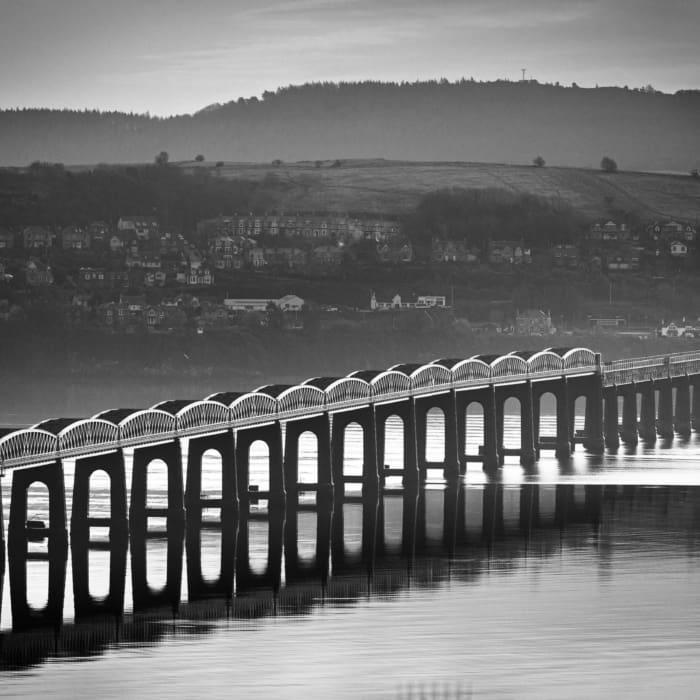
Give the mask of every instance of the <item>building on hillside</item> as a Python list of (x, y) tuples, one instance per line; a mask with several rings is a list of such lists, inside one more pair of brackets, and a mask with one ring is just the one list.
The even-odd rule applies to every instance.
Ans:
[(672, 257), (677, 258), (683, 258), (687, 257), (688, 251), (688, 245), (684, 241), (680, 241), (676, 240), (671, 243), (669, 247), (669, 252)]
[(340, 265), (344, 256), (344, 249), (338, 246), (332, 245), (323, 245), (313, 248), (312, 253), (313, 262), (324, 267), (335, 267)]
[(28, 226), (23, 231), (23, 243), (25, 249), (31, 249), (48, 248), (52, 247), (54, 235), (51, 231), (41, 226)]
[(78, 281), (82, 287), (95, 288), (104, 288), (109, 286), (108, 276), (104, 268), (88, 267), (80, 267), (78, 273)]
[(263, 312), (267, 310), (269, 305), (273, 304), (284, 312), (292, 312), (301, 311), (305, 303), (301, 297), (292, 294), (288, 294), (278, 299), (262, 298), (228, 298), (224, 299), (224, 307), (231, 312)]
[(552, 323), (551, 314), (538, 309), (526, 309), (525, 311), (516, 313), (514, 332), (519, 335), (525, 335), (544, 336), (554, 334), (556, 330)]
[(552, 261), (555, 266), (570, 269), (576, 269), (579, 265), (579, 248), (575, 245), (560, 244), (552, 247), (550, 250)]
[(187, 278), (187, 284), (190, 286), (210, 286), (214, 284), (214, 276), (206, 265), (199, 267), (190, 267), (189, 274)]
[(641, 251), (636, 247), (628, 247), (615, 250), (605, 255), (605, 268), (609, 271), (636, 271), (640, 269), (641, 261)]
[(524, 247), (522, 243), (516, 241), (499, 240), (495, 241), (491, 241), (489, 245), (489, 262), (493, 264), (509, 264), (514, 265), (527, 264), (531, 263), (531, 252), (529, 248)]
[(88, 230), (79, 228), (74, 226), (68, 226), (63, 229), (61, 233), (61, 242), (63, 250), (85, 250), (90, 248), (91, 238)]
[(7, 229), (0, 228), (0, 249), (10, 249), (14, 247), (15, 243), (15, 234)]
[(25, 278), (28, 285), (33, 286), (51, 286), (54, 282), (54, 277), (50, 266), (35, 258), (30, 258), (25, 265)]
[(431, 247), (431, 257), (432, 261), (437, 263), (454, 262), (464, 262), (468, 263), (477, 262), (479, 258), (478, 250), (469, 246), (463, 241), (442, 241), (438, 239), (433, 239)]
[(370, 310), (409, 309), (448, 308), (446, 297), (437, 295), (422, 295), (416, 297), (416, 301), (410, 302), (404, 302), (400, 294), (395, 294), (389, 302), (377, 301), (376, 294), (372, 289), (370, 297)]
[(156, 218), (152, 216), (127, 216), (119, 218), (117, 226), (118, 230), (124, 232), (131, 232), (140, 240), (145, 240), (159, 237), (159, 226)]

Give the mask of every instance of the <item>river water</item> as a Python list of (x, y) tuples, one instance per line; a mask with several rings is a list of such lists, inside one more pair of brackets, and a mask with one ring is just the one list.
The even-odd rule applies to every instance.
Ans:
[[(181, 556), (178, 604), (135, 610), (132, 556), (126, 556), (123, 616), (77, 620), (71, 556), (67, 556), (61, 626), (13, 631), (11, 588), (5, 571), (0, 614), (0, 696), (88, 698), (161, 697), (316, 698), (618, 698), (697, 697), (700, 678), (700, 439), (626, 449), (600, 457), (587, 456), (579, 446), (571, 459), (561, 463), (545, 451), (535, 470), (526, 473), (509, 457), (497, 480), (490, 480), (472, 463), (460, 490), (446, 489), (437, 471), (417, 497), (392, 488), (377, 499), (347, 499), (330, 513), (312, 509), (286, 513), (286, 522), (260, 504), (252, 506), (257, 518), (238, 524), (247, 531), (243, 550), (239, 531), (235, 596), (192, 601), (186, 552)], [(217, 531), (203, 530), (200, 543), (202, 576), (214, 582), (228, 553)], [(168, 583), (167, 538), (148, 539), (147, 581), (154, 590)], [(29, 561), (26, 599), (38, 609), (47, 601), (48, 563)], [(109, 552), (90, 553), (90, 593), (97, 599), (110, 591)], [(348, 431), (346, 471), (360, 473), (361, 433)], [(400, 424), (390, 422), (386, 462), (400, 467)], [(202, 491), (217, 494), (220, 465), (207, 455)], [(438, 458), (442, 449), (439, 419), (431, 415), (427, 458)], [(315, 444), (304, 436), (301, 442), (302, 477), (314, 474)], [(266, 486), (266, 453), (255, 445), (251, 482)], [(108, 513), (107, 484), (95, 481), (91, 515)], [(148, 489), (152, 505), (163, 504), (166, 498), (164, 477), (155, 469)], [(480, 427), (479, 416), (468, 417), (467, 436), (473, 453)], [(517, 416), (506, 415), (506, 444), (518, 442)], [(46, 502), (40, 491), (33, 495), (32, 517), (46, 518)], [(2, 483), (5, 518), (8, 510), (10, 476)], [(543, 434), (553, 433), (554, 417), (543, 415)], [(244, 556), (252, 577), (237, 575)], [(73, 480), (71, 464), (66, 465), (67, 495)]]

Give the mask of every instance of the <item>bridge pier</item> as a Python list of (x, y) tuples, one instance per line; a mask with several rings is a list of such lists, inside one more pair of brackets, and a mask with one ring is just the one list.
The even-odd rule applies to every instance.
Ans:
[[(186, 537), (188, 597), (191, 601), (211, 597), (223, 597), (230, 599), (233, 594), (233, 584), (238, 505), (235, 459), (235, 442), (233, 430), (221, 433), (189, 439), (187, 466), (187, 480), (185, 492), (186, 522)], [(201, 565), (201, 537), (203, 529), (217, 529), (221, 538), (221, 554), (219, 575), (214, 581), (204, 581)], [(214, 499), (202, 495), (202, 476), (203, 456), (209, 449), (219, 453), (221, 464), (221, 498)], [(204, 521), (203, 516), (206, 509), (219, 509), (218, 521)]]
[(483, 470), (487, 473), (496, 473), (501, 463), (498, 447), (498, 419), (495, 387), (492, 383), (489, 387), (484, 390), (484, 399), (482, 404), (484, 413), (484, 438), (483, 461)]
[[(402, 401), (375, 405), (377, 445), (377, 451), (380, 462), (380, 477), (383, 484), (386, 476), (402, 476), (404, 488), (416, 488), (420, 478), (418, 462), (416, 426), (415, 399), (410, 398)], [(403, 470), (390, 467), (385, 463), (386, 429), (386, 421), (391, 415), (396, 415), (403, 421), (404, 459)]]
[(668, 440), (672, 440), (674, 435), (673, 396), (673, 388), (671, 378), (663, 379), (658, 382), (659, 390), (659, 401), (658, 408), (657, 429), (658, 435), (663, 439)]
[(429, 464), (426, 457), (427, 435), (427, 417), (430, 410), (437, 407), (444, 415), (444, 454), (442, 462), (444, 479), (449, 482), (458, 479), (460, 475), (460, 459), (458, 433), (456, 396), (453, 389), (447, 393), (426, 397), (418, 397), (415, 401), (416, 423), (416, 433), (418, 460), (421, 481), (426, 481)]
[[(8, 551), (10, 594), (13, 629), (18, 630), (44, 626), (60, 626), (62, 620), (68, 543), (66, 524), (65, 496), (63, 466), (60, 460), (51, 463), (13, 472), (8, 533)], [(27, 564), (29, 560), (48, 561), (48, 586), (46, 606), (40, 610), (32, 609), (27, 600)], [(49, 511), (49, 526), (27, 528), (28, 490), (35, 481), (43, 484), (48, 488)], [(29, 552), (28, 542), (47, 538), (47, 549), (45, 553)]]
[[(379, 477), (377, 451), (377, 431), (374, 407), (370, 405), (365, 408), (334, 413), (332, 417), (331, 444), (331, 458), (333, 482), (339, 495), (343, 496), (345, 484), (350, 483), (361, 483), (363, 492), (377, 492), (379, 485)], [(351, 423), (356, 423), (361, 427), (363, 434), (363, 454), (362, 475), (358, 477), (344, 474), (345, 431)]]
[(619, 429), (618, 410), (617, 389), (615, 386), (605, 388), (603, 392), (604, 398), (604, 440), (606, 448), (611, 449), (617, 449), (619, 446)]
[(691, 421), (692, 430), (700, 430), (700, 381), (695, 377), (693, 377), (692, 386), (692, 398)]
[(585, 436), (584, 445), (585, 449), (594, 454), (602, 454), (605, 448), (604, 437), (603, 412), (603, 390), (602, 377), (599, 373), (588, 379), (589, 389), (586, 399)]
[(639, 427), (639, 435), (645, 443), (652, 444), (656, 443), (656, 398), (654, 381), (643, 382), (641, 393), (641, 403)]
[[(117, 617), (121, 616), (123, 607), (128, 539), (128, 530), (125, 469), (123, 451), (119, 450), (107, 454), (77, 459), (75, 463), (71, 524), (71, 548), (73, 585), (76, 619), (90, 616), (107, 614)], [(89, 551), (107, 549), (110, 556), (109, 583), (109, 592), (103, 600), (97, 600), (90, 595), (89, 580)], [(105, 518), (89, 518), (90, 489), (89, 484), (91, 476), (98, 471), (103, 471), (110, 477), (110, 515)], [(91, 537), (91, 527), (109, 527), (109, 537), (107, 542), (92, 542)]]
[[(281, 425), (278, 420), (267, 425), (255, 427), (239, 429), (236, 434), (235, 462), (238, 485), (237, 491), (241, 509), (245, 509), (251, 499), (268, 498), (271, 506), (283, 504), (286, 498)], [(252, 489), (249, 483), (250, 467), (250, 448), (252, 444), (259, 440), (266, 443), (269, 453), (269, 492), (264, 492)]]
[(638, 442), (637, 409), (637, 391), (635, 383), (633, 381), (631, 385), (622, 390), (623, 402), (623, 410), (621, 432), (621, 437), (623, 442), (630, 446), (636, 446)]
[(690, 383), (687, 375), (676, 379), (676, 393), (674, 419), (674, 426), (675, 432), (684, 437), (689, 437), (691, 430), (691, 415), (690, 392)]
[[(301, 491), (317, 491), (318, 498), (331, 496), (333, 491), (333, 477), (331, 463), (331, 431), (329, 413), (325, 413), (311, 418), (290, 421), (286, 423), (284, 458), (284, 482), (287, 491), (291, 491), (295, 500)], [(299, 438), (305, 432), (310, 432), (317, 438), (317, 473), (316, 482), (299, 482)]]
[(571, 436), (569, 404), (568, 377), (561, 377), (557, 395), (557, 431), (555, 455), (560, 459), (566, 459), (570, 456), (572, 451), (570, 442)]
[[(142, 609), (158, 605), (168, 605), (175, 611), (179, 605), (185, 523), (182, 456), (179, 440), (135, 449), (133, 457), (132, 484), (129, 523), (134, 609)], [(165, 587), (158, 591), (152, 590), (148, 584), (147, 571), (147, 540), (153, 537), (162, 537), (162, 532), (150, 533), (148, 521), (152, 517), (166, 518), (167, 556), (167, 571)], [(147, 506), (147, 467), (155, 459), (165, 462), (168, 478), (168, 495), (166, 508), (156, 508)]]

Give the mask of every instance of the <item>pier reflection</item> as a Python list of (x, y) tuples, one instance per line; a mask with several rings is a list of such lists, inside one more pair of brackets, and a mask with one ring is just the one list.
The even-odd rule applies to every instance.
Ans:
[[(655, 527), (679, 516), (674, 507), (700, 513), (700, 490), (691, 487), (643, 489), (568, 484), (508, 486), (497, 482), (476, 486), (453, 485), (438, 489), (407, 489), (390, 492), (288, 499), (286, 507), (266, 508), (266, 502), (245, 501), (236, 512), (226, 508), (218, 520), (203, 520), (201, 514), (184, 528), (181, 519), (169, 517), (166, 529), (155, 532), (149, 529), (147, 516), (130, 524), (129, 536), (130, 558), (123, 519), (118, 519), (108, 539), (95, 541), (73, 529), (71, 541), (72, 588), (75, 616), (63, 623), (68, 545), (59, 533), (49, 533), (44, 552), (35, 554), (28, 528), (17, 528), (17, 513), (8, 538), (12, 631), (1, 634), (0, 665), (4, 669), (28, 667), (57, 654), (87, 656), (101, 653), (109, 644), (152, 644), (168, 634), (168, 626), (147, 624), (154, 619), (172, 620), (175, 614), (190, 621), (178, 634), (202, 634), (226, 617), (257, 618), (272, 614), (302, 615), (319, 605), (352, 605), (370, 595), (389, 595), (406, 587), (437, 586), (448, 580), (474, 581), (497, 559), (500, 569), (516, 568), (528, 557), (545, 558), (582, 542), (596, 542), (602, 522), (613, 513), (635, 519), (635, 528)], [(35, 560), (48, 568), (47, 604), (36, 610), (28, 602), (27, 563)], [(202, 569), (202, 558), (211, 542), (210, 533), (216, 534), (216, 552), (221, 554), (218, 575), (206, 577)], [(165, 586), (154, 590), (149, 584), (148, 566), (164, 561)], [(91, 577), (101, 578), (108, 594), (100, 598), (91, 593)], [(129, 564), (133, 600), (124, 602)], [(180, 599), (184, 559), (187, 577), (186, 599)], [(91, 564), (91, 554), (102, 552), (101, 564)], [(645, 510), (633, 508), (641, 498)]]

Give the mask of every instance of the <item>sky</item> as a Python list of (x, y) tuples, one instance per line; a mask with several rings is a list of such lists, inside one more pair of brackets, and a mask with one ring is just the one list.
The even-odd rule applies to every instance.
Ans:
[(694, 0), (397, 0), (0, 0), (0, 108), (38, 107), (115, 110), (162, 115), (191, 113), (208, 105), (261, 94), (291, 84), (319, 81), (454, 79), (473, 77), (478, 80), (521, 79), (523, 67), (527, 78), (562, 84), (652, 86), (665, 92), (700, 88), (700, 1)]

